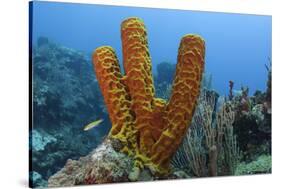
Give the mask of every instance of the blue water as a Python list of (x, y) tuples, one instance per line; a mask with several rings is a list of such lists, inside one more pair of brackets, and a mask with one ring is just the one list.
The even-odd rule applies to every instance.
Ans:
[(54, 41), (65, 46), (90, 53), (96, 48), (103, 45), (109, 45), (115, 48), (120, 61), (122, 63), (120, 31), (120, 23), (128, 17), (136, 16), (143, 19), (147, 28), (148, 34), (149, 46), (153, 64), (154, 71), (157, 64), (164, 61), (176, 63), (177, 51), (181, 37), (188, 33), (195, 33), (200, 35), (205, 39), (206, 45), (206, 70), (213, 75), (213, 87), (221, 94), (228, 94), (228, 81), (233, 80), (235, 84), (234, 89), (240, 89), (241, 85), (249, 87), (251, 95), (256, 89), (265, 90), (267, 77), (267, 72), (264, 65), (268, 63), (268, 58), (271, 58), (271, 36), (272, 20), (271, 16), (265, 16), (234, 14), (216, 13), (176, 10), (139, 8), (80, 4), (41, 2), (34, 2), (33, 7), (33, 42), (35, 42), (39, 36), (45, 36)]

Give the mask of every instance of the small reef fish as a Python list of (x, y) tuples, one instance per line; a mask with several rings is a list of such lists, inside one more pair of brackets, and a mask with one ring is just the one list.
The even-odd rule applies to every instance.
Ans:
[(102, 120), (104, 119), (101, 119), (97, 120), (93, 122), (92, 122), (85, 126), (83, 130), (86, 131), (87, 131), (97, 126), (104, 121)]

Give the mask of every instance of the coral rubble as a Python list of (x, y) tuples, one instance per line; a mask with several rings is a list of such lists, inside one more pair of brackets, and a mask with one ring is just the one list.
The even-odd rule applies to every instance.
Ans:
[(205, 46), (204, 41), (200, 36), (194, 35), (187, 35), (182, 38), (178, 53), (178, 62), (172, 88), (171, 96), (168, 102), (163, 99), (155, 98), (155, 92), (151, 70), (151, 60), (148, 48), (147, 34), (144, 23), (138, 18), (128, 18), (121, 24), (121, 30), (123, 53), (123, 63), (125, 71), (124, 77), (122, 75), (114, 49), (109, 46), (103, 46), (96, 49), (93, 55), (93, 63), (96, 74), (109, 114), (112, 125), (109, 138), (116, 139), (121, 142), (122, 146), (120, 151), (125, 153), (134, 158), (135, 173), (138, 172), (139, 168), (148, 167), (158, 174), (166, 174), (169, 170), (169, 163), (171, 158), (179, 146), (191, 121), (192, 117), (200, 90), (200, 84), (204, 67), (204, 62)]

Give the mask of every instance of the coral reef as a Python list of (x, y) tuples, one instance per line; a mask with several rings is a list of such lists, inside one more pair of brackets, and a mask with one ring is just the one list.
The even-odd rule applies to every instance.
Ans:
[(122, 147), (120, 151), (125, 153), (134, 158), (134, 173), (139, 172), (139, 168), (147, 166), (156, 173), (161, 174), (168, 174), (170, 160), (180, 144), (191, 121), (192, 117), (200, 90), (200, 84), (204, 67), (204, 58), (205, 48), (203, 39), (196, 35), (187, 35), (182, 38), (178, 53), (178, 62), (172, 88), (171, 96), (168, 102), (162, 99), (156, 98), (155, 95), (151, 70), (151, 60), (149, 52), (145, 26), (143, 22), (138, 18), (129, 18), (122, 22), (121, 31), (123, 55), (123, 62), (125, 73), (124, 77), (122, 75), (114, 49), (108, 46), (103, 46), (96, 49), (93, 55), (93, 62), (96, 74), (109, 114), (112, 125), (109, 138), (118, 140), (122, 143)]
[(116, 152), (113, 147), (110, 141), (108, 140), (102, 143), (101, 145), (88, 155), (77, 160), (68, 160), (66, 164), (63, 169), (62, 169), (54, 175), (49, 178), (48, 182), (48, 186), (50, 187), (75, 186), (73, 185), (93, 184), (103, 183), (118, 182), (124, 182), (128, 181), (128, 175), (133, 163), (132, 159), (122, 153)]
[(242, 87), (239, 93), (234, 93), (234, 81), (229, 81), (229, 91), (228, 100), (222, 96), (216, 97), (213, 92), (202, 88), (198, 104), (189, 130), (181, 146), (172, 160), (172, 164), (175, 169), (180, 169), (199, 177), (219, 175), (234, 175), (262, 173), (271, 173), (271, 66), (266, 66), (268, 74), (267, 88), (265, 92), (260, 91), (256, 91), (253, 96), (249, 96), (249, 87)]
[(31, 139), (29, 140), (31, 144), (31, 147), (32, 151), (39, 151), (44, 150), (46, 145), (50, 143), (57, 142), (57, 139), (54, 137), (50, 135), (43, 131), (40, 132), (36, 130), (32, 130), (31, 135), (30, 134)]
[[(90, 152), (97, 144), (96, 140), (92, 136), (87, 134), (82, 131), (76, 131), (71, 128), (65, 128), (56, 133), (51, 133), (49, 134), (41, 129), (39, 130), (37, 129), (32, 131), (32, 133), (39, 133), (40, 137), (44, 139), (41, 140), (37, 139), (35, 140), (31, 139), (32, 146), (31, 150), (32, 162), (32, 170), (37, 172), (43, 177), (41, 178), (46, 180), (52, 175), (63, 167), (67, 159), (71, 158), (72, 159), (77, 159), (82, 156), (84, 156)], [(50, 138), (53, 140), (46, 140), (46, 138)], [(50, 141), (47, 143), (44, 141)]]
[(251, 161), (255, 159), (257, 155), (266, 154), (271, 154), (271, 114), (264, 113), (262, 104), (257, 104), (252, 108), (244, 115), (236, 118), (234, 124), (234, 131), (237, 135), (240, 148), (244, 153), (244, 160)]
[[(220, 95), (212, 89), (212, 75), (204, 71), (204, 58), (205, 48), (204, 41), (199, 35), (185, 35), (181, 40), (178, 51), (177, 64), (163, 62), (157, 65), (157, 74), (152, 75), (152, 64), (148, 46), (147, 33), (144, 23), (138, 18), (129, 18), (124, 21), (121, 26), (124, 72), (120, 67), (117, 57), (113, 48), (109, 46), (103, 46), (96, 49), (91, 58), (80, 52), (52, 43), (47, 37), (40, 37), (33, 49), (32, 63), (33, 69), (33, 102), (34, 118), (33, 123), (34, 129), (30, 132), (31, 138), (30, 149), (32, 157), (32, 170), (30, 174), (30, 182), (33, 187), (56, 187), (117, 182), (144, 181), (197, 177), (267, 173), (271, 173), (271, 64), (266, 66), (268, 74), (267, 88), (265, 92), (257, 91), (250, 97), (249, 87), (242, 87), (237, 95), (234, 89), (234, 81), (229, 81), (229, 93), (228, 98)], [(82, 130), (85, 125), (97, 119), (103, 119), (102, 127), (98, 127), (86, 132)], [(92, 65), (96, 74), (93, 78)], [(108, 137), (104, 137), (109, 132)]]
[[(33, 56), (34, 76), (34, 96), (35, 116), (34, 125), (36, 129), (31, 132), (32, 139), (30, 147), (32, 155), (32, 171), (30, 177), (31, 185), (35, 187), (46, 186), (55, 187), (89, 184), (135, 181), (149, 181), (154, 180), (227, 175), (239, 175), (271, 172), (271, 67), (267, 66), (268, 75), (267, 88), (266, 92), (258, 91), (250, 97), (248, 87), (242, 87), (240, 93), (236, 94), (233, 85), (229, 83), (230, 94), (228, 100), (211, 89), (212, 75), (203, 73), (204, 63), (204, 43), (202, 39), (195, 35), (184, 36), (180, 44), (177, 64), (162, 63), (158, 65), (159, 70), (166, 70), (168, 77), (175, 76), (174, 80), (161, 78), (161, 74), (156, 76), (153, 81), (151, 70), (151, 63), (144, 24), (138, 18), (132, 18), (125, 21), (121, 26), (125, 74), (121, 74), (121, 70), (113, 48), (106, 46), (98, 48), (93, 55), (93, 63), (97, 77), (96, 81), (89, 69), (91, 65), (90, 61), (77, 51), (54, 44), (44, 37), (39, 40)], [(99, 118), (106, 119), (101, 131), (91, 133), (82, 131), (83, 126)], [(94, 150), (104, 133), (108, 133), (110, 121), (112, 126), (108, 137)], [(103, 107), (102, 96), (107, 110)], [(177, 73), (173, 73), (173, 64)], [(102, 94), (97, 89), (99, 84)], [(199, 90), (200, 95), (196, 103)], [(76, 61), (80, 61), (79, 66)]]
[[(68, 160), (63, 169), (62, 169), (48, 179), (48, 187), (64, 187), (77, 185), (96, 184), (117, 182), (121, 182), (136, 181), (136, 176), (139, 181), (147, 181), (158, 180), (162, 178), (154, 175), (147, 169), (141, 170), (139, 174), (132, 174), (134, 161), (132, 158), (118, 151), (118, 146), (115, 141), (107, 139), (98, 147), (92, 152), (88, 155), (77, 160)], [(190, 177), (182, 171), (176, 171), (165, 177), (167, 179), (186, 178)]]
[[(33, 76), (32, 80), (33, 84), (33, 112), (34, 116), (33, 123), (35, 128), (43, 128), (47, 130), (56, 130), (67, 125), (79, 127), (83, 126), (92, 121), (100, 118), (106, 115), (102, 110), (102, 97), (99, 90), (97, 82), (91, 71), (91, 66), (90, 57), (88, 57), (83, 53), (54, 43), (50, 41), (45, 37), (40, 37), (37, 42), (37, 45), (33, 47), (32, 62)], [(94, 102), (90, 106), (88, 102)], [(108, 129), (103, 133), (107, 133)]]
[(255, 160), (249, 163), (247, 163), (243, 162), (239, 164), (236, 170), (235, 175), (258, 174), (271, 173), (272, 165), (271, 167), (272, 161), (272, 159), (270, 155), (261, 155)]
[(37, 172), (33, 171), (29, 173), (29, 177), (31, 185), (32, 188), (39, 187), (47, 187), (48, 185), (47, 181), (43, 179), (41, 175)]
[[(110, 122), (104, 109), (102, 95), (101, 97), (97, 82), (93, 75), (90, 57), (84, 53), (54, 43), (45, 37), (40, 37), (34, 45), (32, 51), (33, 86), (32, 90), (33, 98), (33, 118), (32, 123), (33, 128), (30, 132), (30, 152), (32, 163), (31, 171), (37, 172), (43, 180), (47, 181), (49, 177), (61, 169), (64, 165), (67, 159), (77, 159), (82, 156), (86, 155), (101, 142), (103, 137), (109, 130), (109, 126)], [(84, 132), (82, 127), (96, 119), (102, 118), (105, 120), (102, 127), (96, 128), (96, 132)], [(31, 177), (30, 183), (36, 186), (41, 183)]]
[[(250, 97), (249, 87), (241, 87), (241, 91), (236, 95), (233, 81), (229, 81), (229, 93), (228, 98), (218, 95), (212, 88), (212, 75), (204, 72), (204, 41), (197, 35), (187, 35), (182, 38), (179, 49), (177, 64), (166, 63), (160, 63), (157, 67), (158, 74), (153, 78), (145, 26), (139, 18), (129, 18), (122, 23), (121, 30), (122, 36), (124, 73), (123, 75), (113, 48), (109, 46), (103, 46), (96, 49), (92, 58), (97, 81), (91, 71), (91, 60), (79, 52), (50, 42), (48, 38), (43, 37), (38, 39), (38, 45), (33, 49), (34, 87), (34, 124), (36, 128), (31, 131), (32, 171), (30, 175), (30, 182), (33, 187), (54, 187), (132, 181), (145, 181), (197, 177), (267, 173), (271, 173), (271, 66), (266, 66), (268, 72), (267, 91), (257, 91)], [(97, 119), (105, 119), (98, 132), (86, 132), (82, 131), (83, 126)], [(101, 137), (109, 131), (108, 137), (101, 143)], [(111, 123), (112, 129), (108, 127)]]
[(234, 131), (237, 135), (240, 148), (243, 152), (243, 160), (248, 162), (255, 160), (259, 156), (264, 154), (267, 155), (271, 154), (271, 67), (267, 67), (268, 76), (268, 80), (266, 84), (267, 88), (265, 92), (256, 91), (253, 96), (249, 97), (248, 94), (248, 87), (242, 87), (242, 93), (234, 97), (231, 101), (234, 107), (235, 112)]
[(233, 132), (234, 111), (229, 102), (225, 102), (218, 108), (216, 108), (217, 104), (218, 94), (214, 91), (209, 91), (204, 88), (201, 92), (199, 100), (190, 128), (185, 137), (181, 146), (174, 157), (173, 156), (172, 164), (174, 168), (180, 168), (189, 169), (192, 174), (198, 177), (225, 175), (233, 175), (240, 158), (240, 151), (237, 144), (236, 137)]

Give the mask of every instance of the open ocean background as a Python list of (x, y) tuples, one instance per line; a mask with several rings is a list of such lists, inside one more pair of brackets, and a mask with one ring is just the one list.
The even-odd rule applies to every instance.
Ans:
[(264, 65), (268, 63), (271, 58), (272, 46), (271, 38), (272, 36), (272, 16), (252, 15), (193, 11), (130, 7), (67, 3), (33, 2), (33, 43), (36, 43), (37, 37), (44, 36), (61, 45), (91, 54), (98, 47), (104, 45), (110, 45), (115, 49), (120, 62), (122, 62), (122, 56), (120, 32), (120, 25), (122, 21), (128, 17), (136, 16), (144, 20), (148, 33), (149, 47), (152, 59), (153, 67), (154, 72), (157, 64), (164, 61), (167, 62), (176, 63), (177, 52), (180, 40), (182, 36), (189, 33), (193, 33), (201, 35), (205, 39), (206, 45), (206, 65), (205, 70), (213, 76), (212, 87), (221, 94), (228, 94), (228, 84), (229, 80), (234, 81), (234, 89), (239, 90), (241, 86), (248, 86), (251, 94), (258, 90), (265, 90), (266, 86), (267, 72)]

